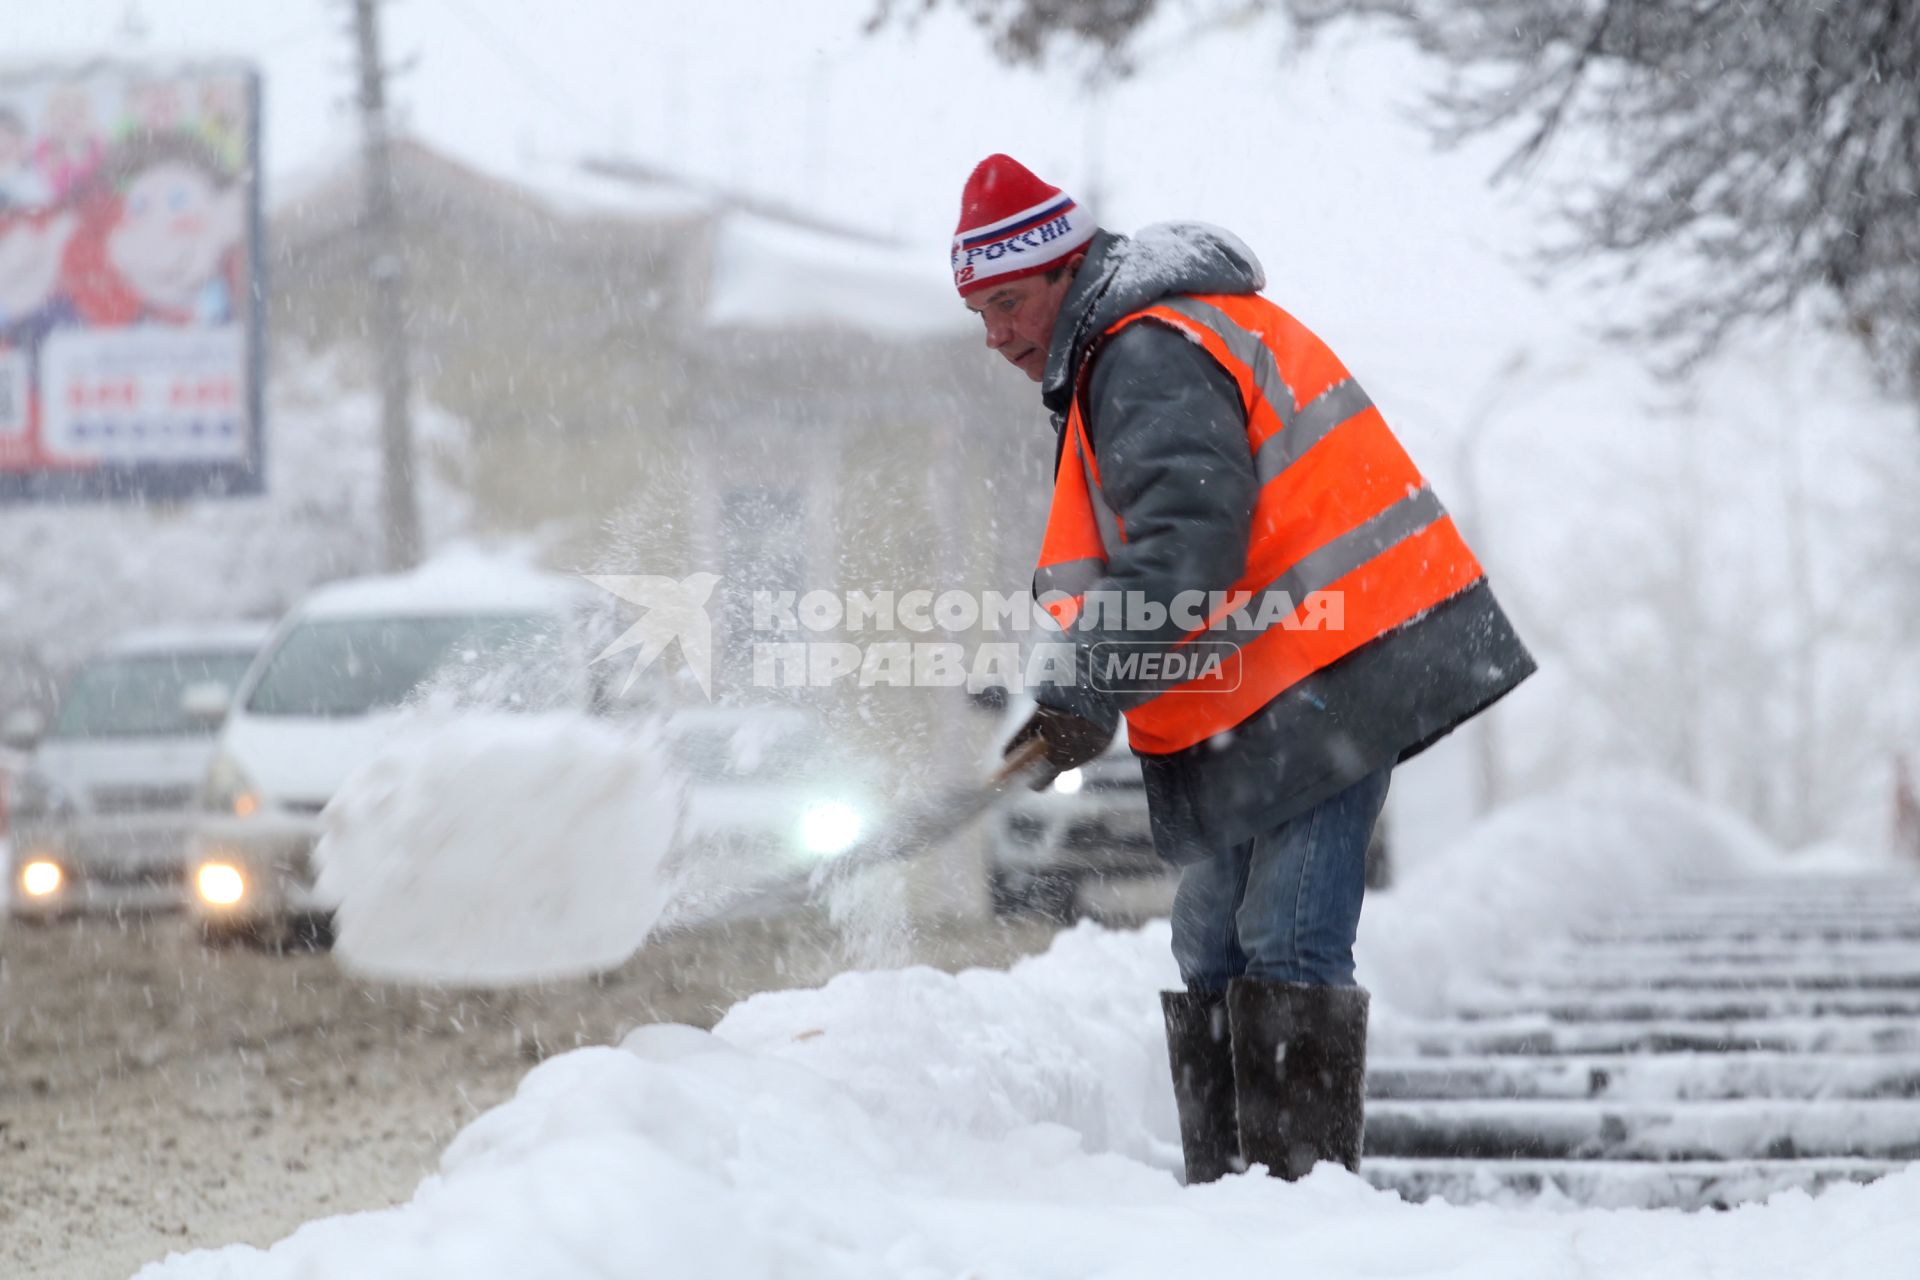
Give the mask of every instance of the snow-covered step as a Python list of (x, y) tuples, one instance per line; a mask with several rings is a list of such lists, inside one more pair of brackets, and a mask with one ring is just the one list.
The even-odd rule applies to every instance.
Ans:
[(1519, 995), (1534, 993), (1648, 991), (1783, 990), (1820, 991), (1859, 990), (1920, 990), (1920, 956), (1916, 956), (1908, 969), (1891, 966), (1876, 970), (1839, 971), (1814, 964), (1665, 970), (1648, 965), (1610, 969), (1598, 964), (1584, 970), (1576, 967), (1538, 970), (1495, 978), (1489, 985), (1496, 990)]
[(1799, 895), (1789, 894), (1724, 894), (1708, 896), (1669, 896), (1654, 900), (1646, 900), (1603, 913), (1606, 918), (1633, 919), (1659, 915), (1777, 914), (1787, 918), (1803, 915), (1829, 915), (1847, 913), (1891, 913), (1920, 910), (1920, 889), (1909, 883), (1898, 888), (1874, 892)]
[(1585, 928), (1609, 930), (1749, 930), (1764, 931), (1790, 927), (1802, 929), (1837, 930), (1870, 928), (1897, 929), (1911, 927), (1920, 913), (1920, 907), (1901, 907), (1894, 909), (1824, 910), (1807, 911), (1784, 907), (1774, 910), (1734, 909), (1692, 911), (1664, 910), (1660, 912), (1597, 918), (1585, 924)]
[(1582, 929), (1571, 934), (1571, 940), (1583, 946), (1704, 946), (1711, 943), (1737, 947), (1756, 942), (1776, 942), (1790, 946), (1853, 946), (1870, 942), (1903, 942), (1920, 949), (1920, 920), (1910, 925), (1873, 925), (1869, 927), (1827, 927), (1791, 925), (1784, 927), (1693, 927), (1689, 929)]
[(1733, 944), (1715, 941), (1702, 941), (1689, 944), (1621, 944), (1605, 946), (1554, 944), (1539, 948), (1527, 957), (1523, 970), (1534, 968), (1595, 966), (1609, 971), (1631, 968), (1733, 969), (1737, 967), (1800, 967), (1815, 965), (1843, 972), (1868, 972), (1920, 967), (1920, 947), (1906, 942), (1815, 946), (1763, 941)]
[(1368, 1101), (1472, 1099), (1598, 1099), (1645, 1102), (1747, 1098), (1800, 1099), (1920, 1099), (1920, 1055), (1847, 1055), (1756, 1052), (1752, 1053), (1566, 1057), (1502, 1056), (1425, 1058), (1372, 1055), (1367, 1078)]
[(1900, 896), (1920, 899), (1920, 874), (1901, 872), (1883, 875), (1694, 879), (1679, 879), (1667, 900), (1740, 900), (1745, 899), (1817, 902), (1832, 899), (1852, 900), (1862, 898), (1877, 900)]
[(1623, 924), (1646, 920), (1679, 918), (1710, 919), (1733, 917), (1772, 918), (1782, 920), (1810, 919), (1822, 922), (1856, 919), (1891, 920), (1920, 911), (1920, 893), (1908, 891), (1845, 898), (1808, 899), (1784, 898), (1668, 898), (1657, 901), (1643, 901), (1624, 908), (1595, 914), (1596, 922)]
[(1373, 1185), (1416, 1202), (1437, 1198), (1454, 1203), (1522, 1203), (1547, 1194), (1584, 1205), (1603, 1208), (1668, 1208), (1688, 1210), (1729, 1207), (1793, 1189), (1814, 1193), (1837, 1183), (1865, 1183), (1903, 1168), (1900, 1162), (1859, 1159), (1715, 1162), (1525, 1161), (1383, 1158), (1367, 1160), (1360, 1173)]
[(1790, 1101), (1751, 1099), (1681, 1103), (1601, 1103), (1501, 1099), (1464, 1101), (1370, 1102), (1366, 1110), (1365, 1150), (1368, 1156), (1469, 1159), (1676, 1160), (1739, 1160), (1838, 1157), (1908, 1161), (1920, 1159), (1920, 1103), (1898, 1100)]
[(1386, 1020), (1376, 1026), (1369, 1072), (1366, 1177), (1413, 1199), (1562, 1199), (1589, 1205), (1696, 1208), (1737, 1204), (1781, 1191), (1872, 1179), (1920, 1157), (1920, 876), (1755, 878), (1703, 884), (1597, 918), (1458, 995), (1451, 1018), (1426, 1022)]
[(1920, 911), (1920, 899), (1903, 898), (1894, 900), (1865, 900), (1855, 903), (1767, 903), (1755, 901), (1719, 903), (1695, 902), (1674, 903), (1598, 915), (1590, 922), (1596, 926), (1621, 927), (1643, 927), (1649, 923), (1703, 923), (1732, 921), (1816, 924), (1824, 927), (1855, 924), (1898, 925), (1911, 922)]
[[(1698, 945), (1716, 946), (1727, 945), (1826, 946), (1837, 938), (1842, 946), (1863, 945), (1857, 940), (1862, 933), (1876, 932), (1884, 937), (1866, 941), (1867, 946), (1893, 945), (1910, 940), (1913, 931), (1920, 930), (1920, 911), (1873, 919), (1854, 918), (1821, 920), (1790, 917), (1771, 921), (1765, 919), (1723, 916), (1689, 920), (1671, 918), (1651, 921), (1590, 921), (1570, 930), (1564, 937), (1566, 944), (1606, 947), (1613, 945), (1648, 945), (1648, 935), (1656, 932), (1694, 939)], [(1743, 944), (1729, 941), (1733, 934), (1751, 935)], [(1795, 942), (1794, 934), (1808, 936), (1818, 941)]]
[(1679, 991), (1657, 992), (1615, 991), (1581, 997), (1569, 995), (1528, 1000), (1507, 998), (1475, 999), (1452, 1010), (1453, 1016), (1466, 1022), (1531, 1017), (1567, 1022), (1664, 1020), (1743, 1021), (1771, 1018), (1847, 1017), (1920, 1018), (1920, 991), (1782, 991), (1754, 992), (1732, 989), (1723, 991)]
[(1797, 881), (1747, 880), (1714, 883), (1683, 880), (1652, 901), (1655, 905), (1698, 902), (1784, 902), (1820, 905), (1835, 902), (1877, 902), (1893, 900), (1920, 900), (1920, 876), (1900, 875), (1894, 877)]
[(1680, 967), (1690, 974), (1740, 976), (1777, 970), (1856, 975), (1920, 973), (1920, 949), (1901, 945), (1822, 948), (1816, 947), (1794, 948), (1755, 945), (1741, 948), (1712, 947), (1678, 948), (1545, 947), (1535, 951), (1511, 970), (1524, 975), (1565, 969), (1606, 974), (1669, 973)]
[(1719, 1022), (1677, 1019), (1564, 1023), (1533, 1017), (1437, 1024), (1395, 1028), (1381, 1037), (1388, 1051), (1428, 1055), (1523, 1055), (1783, 1052), (1875, 1054), (1920, 1052), (1920, 1021), (1903, 1018), (1782, 1018)]
[(1658, 896), (1609, 904), (1596, 911), (1596, 917), (1625, 919), (1672, 914), (1708, 914), (1724, 912), (1807, 914), (1829, 914), (1851, 911), (1882, 912), (1920, 909), (1920, 887), (1913, 882), (1903, 882), (1897, 886), (1879, 890), (1845, 894), (1747, 893), (1720, 893), (1707, 895), (1672, 892)]

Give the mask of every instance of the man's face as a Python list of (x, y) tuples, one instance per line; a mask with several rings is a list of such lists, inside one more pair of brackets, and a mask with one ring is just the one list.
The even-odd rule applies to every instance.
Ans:
[(1082, 256), (1071, 258), (1057, 280), (1050, 282), (1045, 274), (1027, 277), (984, 289), (964, 299), (968, 308), (980, 316), (984, 324), (986, 344), (1038, 383), (1044, 375), (1054, 324)]

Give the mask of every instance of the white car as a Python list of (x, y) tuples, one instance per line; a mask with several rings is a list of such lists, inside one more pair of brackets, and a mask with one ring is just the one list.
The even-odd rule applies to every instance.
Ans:
[(92, 911), (178, 908), (185, 901), (187, 844), (223, 703), (269, 634), (267, 623), (143, 630), (123, 636), (82, 665), (67, 683), (49, 725), (25, 714), (9, 718), (7, 738), (34, 746), (11, 786), (11, 910), (17, 915), (41, 918)]
[[(1170, 867), (1154, 852), (1140, 762), (1128, 748), (1124, 720), (1112, 744), (1097, 760), (1060, 775), (1046, 791), (1021, 790), (995, 812), (988, 853), (988, 888), (993, 909), (997, 915), (1036, 914), (1065, 921), (1075, 917), (1082, 884), (1091, 879), (1158, 877), (1170, 875)], [(1017, 694), (1009, 700), (995, 747), (995, 755), (1032, 714), (1033, 700)]]
[(472, 698), (488, 707), (539, 710), (590, 707), (592, 684), (577, 622), (587, 591), (579, 581), (484, 561), (335, 583), (311, 593), (288, 615), (238, 687), (200, 790), (200, 811), (193, 842), (191, 906), (208, 940), (276, 940), (288, 930), (324, 939), (335, 905), (315, 893), (312, 852), (321, 832), (321, 813), (345, 779), (401, 729), (408, 704), (437, 697)]
[(807, 871), (853, 847), (877, 823), (883, 804), (883, 781), (877, 764), (835, 740), (819, 717), (793, 707), (710, 708), (679, 710), (664, 720), (664, 736), (675, 770), (687, 780), (673, 858), (681, 879), (670, 924), (705, 919), (734, 910), (776, 908), (799, 900)]

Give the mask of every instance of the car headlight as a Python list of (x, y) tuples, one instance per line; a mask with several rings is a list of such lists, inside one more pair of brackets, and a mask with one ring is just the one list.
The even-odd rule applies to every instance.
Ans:
[(46, 898), (59, 892), (65, 880), (63, 869), (56, 863), (47, 858), (31, 858), (22, 865), (19, 876), (19, 883), (22, 891), (28, 898)]
[(863, 817), (852, 805), (836, 801), (824, 801), (810, 805), (802, 814), (799, 827), (799, 845), (805, 853), (819, 857), (837, 856), (853, 846), (859, 839), (864, 827)]
[(223, 752), (216, 755), (209, 769), (202, 797), (202, 807), (211, 812), (243, 817), (251, 816), (260, 810), (260, 798), (257, 791), (235, 761)]
[(1064, 795), (1073, 795), (1081, 792), (1085, 781), (1082, 768), (1073, 768), (1063, 772), (1056, 777), (1051, 785), (1053, 789)]
[(42, 819), (62, 816), (72, 811), (75, 807), (71, 799), (50, 776), (30, 768), (20, 775), (13, 786), (10, 801), (13, 812), (21, 819)]
[(246, 893), (246, 881), (239, 868), (228, 862), (213, 861), (200, 864), (194, 879), (195, 889), (201, 900), (213, 906), (229, 907), (239, 903)]

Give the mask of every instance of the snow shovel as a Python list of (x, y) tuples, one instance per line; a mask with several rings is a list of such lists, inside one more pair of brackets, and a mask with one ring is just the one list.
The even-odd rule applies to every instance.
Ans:
[(949, 841), (1019, 788), (1030, 784), (1044, 766), (1046, 743), (1037, 736), (1018, 747), (985, 783), (945, 788), (899, 810), (877, 830), (813, 870), (808, 885), (815, 893), (867, 868), (914, 858)]

